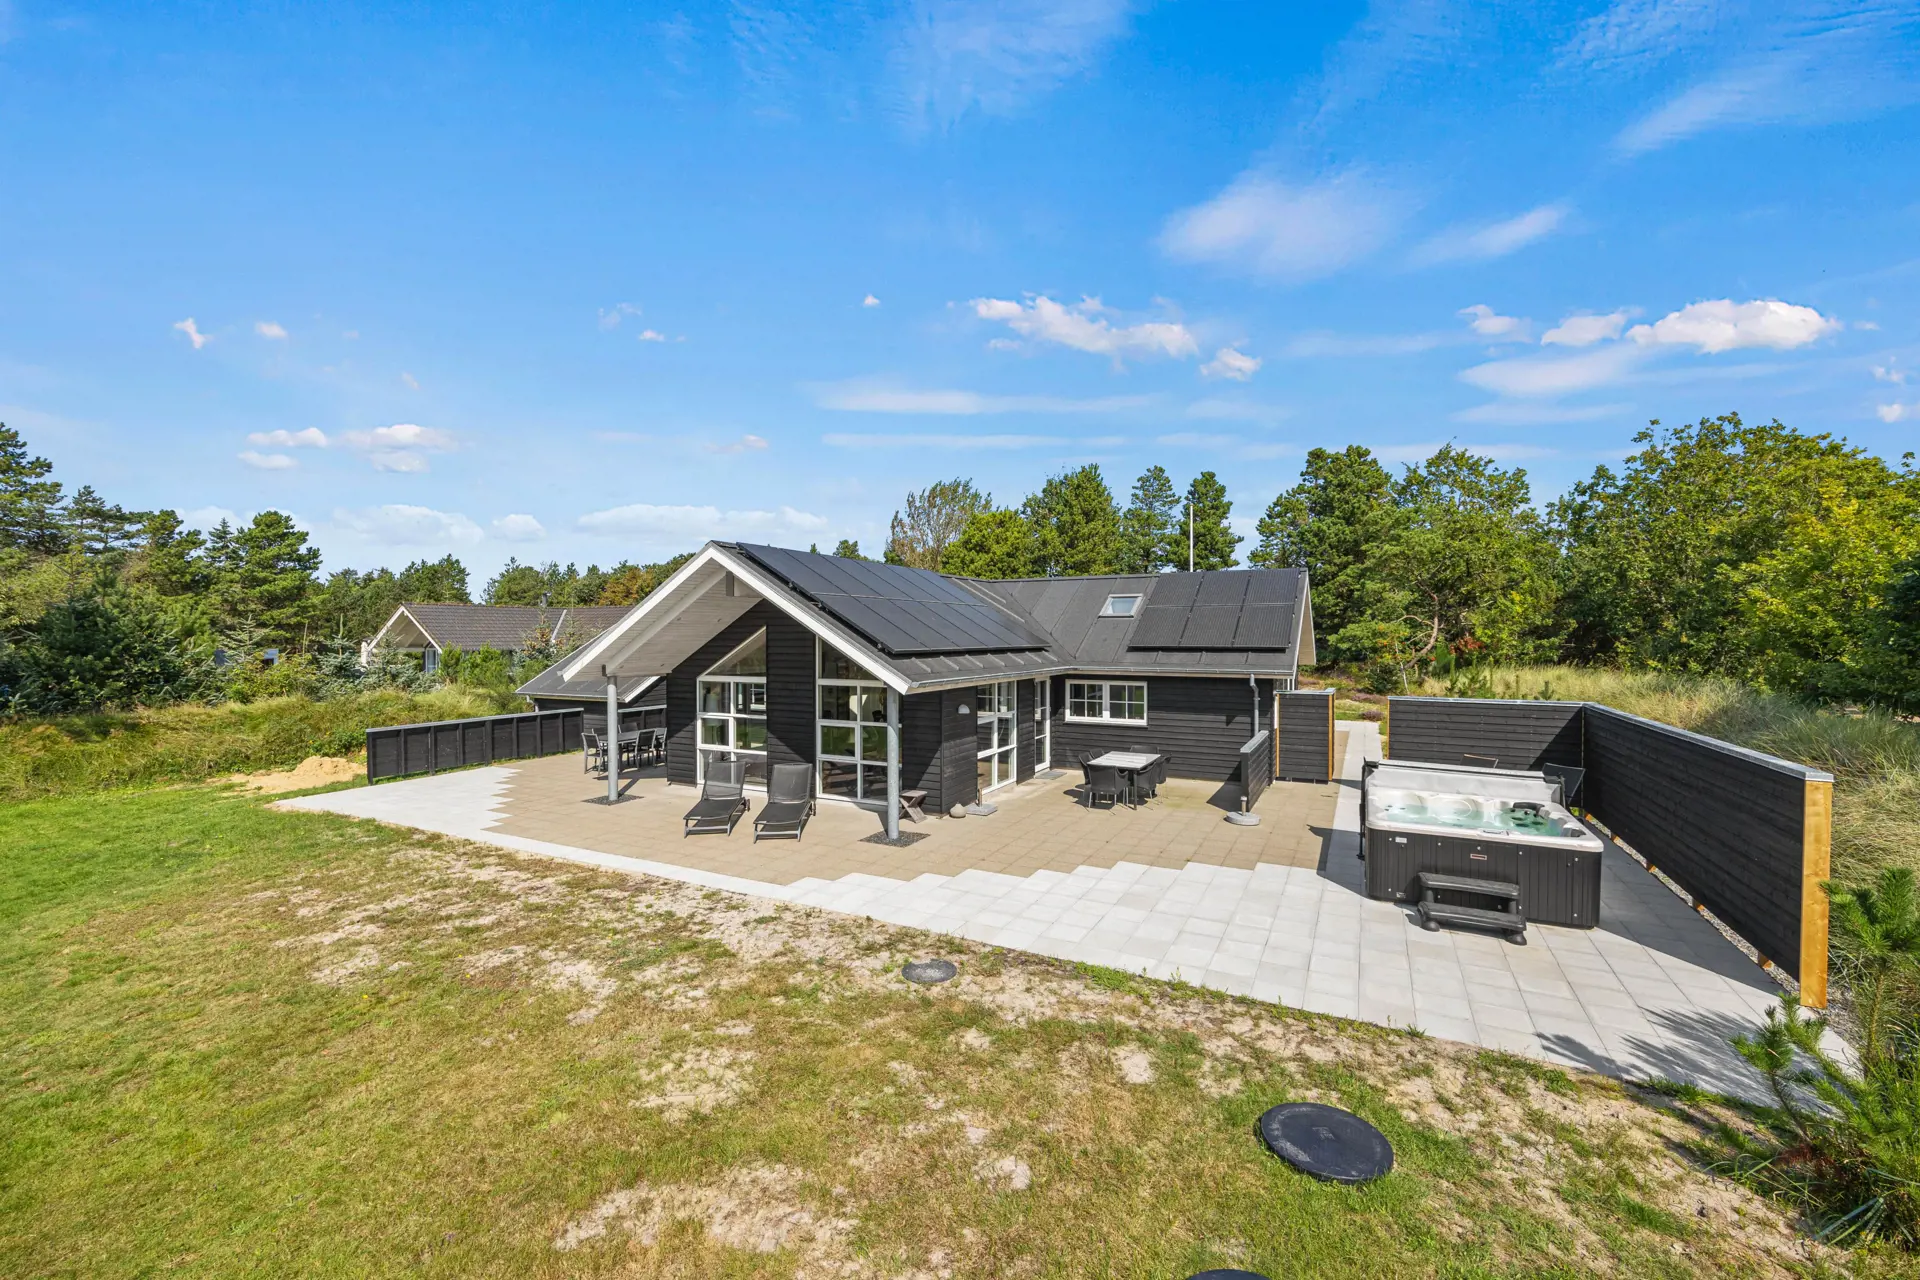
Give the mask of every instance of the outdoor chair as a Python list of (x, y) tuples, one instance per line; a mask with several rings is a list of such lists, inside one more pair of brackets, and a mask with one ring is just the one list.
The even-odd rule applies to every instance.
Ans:
[(1119, 768), (1112, 766), (1089, 766), (1088, 779), (1083, 796), (1091, 808), (1100, 796), (1111, 796), (1115, 805), (1120, 803), (1126, 789)]
[(664, 763), (666, 732), (665, 728), (656, 727), (649, 730), (643, 731), (642, 748), (643, 757), (655, 764)]
[(813, 796), (813, 766), (803, 763), (780, 763), (771, 766), (767, 800), (753, 824), (755, 842), (763, 836), (799, 839), (809, 818), (813, 815), (815, 807)]
[(683, 835), (718, 832), (729, 836), (736, 822), (750, 810), (744, 795), (745, 762), (737, 761), (716, 761), (709, 764), (701, 798), (685, 815)]
[(604, 767), (605, 759), (605, 749), (599, 734), (584, 730), (581, 736), (583, 749), (583, 772), (593, 772)]

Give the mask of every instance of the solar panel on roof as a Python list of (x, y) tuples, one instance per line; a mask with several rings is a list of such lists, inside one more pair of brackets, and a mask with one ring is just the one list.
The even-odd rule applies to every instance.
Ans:
[(1250, 605), (1241, 612), (1232, 647), (1238, 649), (1287, 649), (1294, 642), (1294, 619), (1292, 605)]
[(1233, 647), (1235, 631), (1241, 611), (1233, 607), (1209, 607), (1197, 606), (1189, 613), (1179, 646), (1185, 649), (1229, 649)]
[(1193, 605), (1202, 575), (1189, 573), (1173, 573), (1159, 576), (1154, 581), (1146, 603), (1150, 607), (1164, 607), (1183, 608)]
[(1247, 574), (1248, 582), (1245, 603), (1249, 606), (1291, 604), (1297, 596), (1298, 586), (1297, 575), (1290, 571), (1260, 571)]
[(1179, 647), (1189, 611), (1187, 607), (1157, 607), (1150, 605), (1142, 610), (1135, 623), (1128, 643), (1130, 648), (1166, 649)]
[(1198, 607), (1239, 607), (1245, 598), (1247, 574), (1243, 572), (1219, 571), (1210, 571), (1200, 575), (1201, 579), (1194, 603)]
[(901, 566), (805, 554), (767, 546), (740, 544), (741, 551), (823, 606), (830, 613), (891, 654), (908, 654), (1039, 649), (1047, 643), (1008, 613), (939, 574)]

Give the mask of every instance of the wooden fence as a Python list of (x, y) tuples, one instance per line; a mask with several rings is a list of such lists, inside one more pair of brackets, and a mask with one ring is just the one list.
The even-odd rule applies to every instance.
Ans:
[(369, 782), (573, 751), (581, 746), (582, 710), (576, 708), (367, 729), (366, 735)]

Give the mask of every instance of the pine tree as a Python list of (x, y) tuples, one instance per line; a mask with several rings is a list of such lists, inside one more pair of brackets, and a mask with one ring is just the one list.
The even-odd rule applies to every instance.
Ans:
[[(1130, 504), (1121, 517), (1121, 548), (1117, 566), (1122, 573), (1154, 573), (1177, 564), (1185, 567), (1184, 531), (1179, 495), (1165, 469), (1155, 464), (1140, 476), (1133, 488)], [(1174, 555), (1175, 540), (1180, 543), (1178, 560)]]
[(1190, 483), (1185, 497), (1191, 512), (1192, 568), (1196, 570), (1215, 570), (1233, 567), (1237, 562), (1235, 552), (1242, 538), (1231, 531), (1228, 521), (1232, 506), (1224, 486), (1211, 470), (1203, 472)]
[(1028, 497), (1022, 512), (1033, 531), (1035, 542), (1035, 571), (1050, 576), (1079, 576), (1114, 572), (1120, 545), (1120, 512), (1096, 463), (1048, 479), (1039, 493)]
[(858, 541), (844, 538), (839, 541), (834, 550), (833, 555), (840, 558), (863, 560), (869, 558), (861, 554)]
[(942, 572), (981, 579), (1003, 579), (1033, 576), (1037, 571), (1035, 562), (1036, 540), (1032, 526), (1019, 510), (1003, 509), (977, 512), (955, 540), (945, 549), (941, 566)]
[(1392, 478), (1365, 446), (1353, 445), (1337, 452), (1316, 448), (1309, 452), (1298, 483), (1275, 498), (1256, 526), (1258, 542), (1248, 561), (1260, 567), (1302, 567), (1310, 572), (1316, 626), (1329, 637), (1360, 618), (1367, 565), (1375, 549), (1389, 536), (1397, 519)]
[(23, 437), (0, 423), (0, 549), (11, 548), (48, 556), (66, 549), (67, 541), (62, 484), (46, 479), (53, 467), (45, 458), (29, 457)]

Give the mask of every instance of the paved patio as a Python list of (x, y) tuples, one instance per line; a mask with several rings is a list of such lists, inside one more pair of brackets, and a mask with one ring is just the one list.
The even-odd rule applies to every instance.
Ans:
[(695, 795), (654, 773), (636, 777), (620, 805), (606, 806), (603, 784), (582, 775), (578, 757), (558, 757), (283, 801), (286, 806), (371, 818), (560, 858), (805, 904), (1083, 962), (1171, 978), (1320, 1012), (1401, 1026), (1629, 1078), (1671, 1077), (1730, 1092), (1755, 1093), (1760, 1083), (1726, 1043), (1758, 1022), (1778, 989), (1749, 959), (1622, 851), (1610, 847), (1603, 868), (1602, 923), (1593, 931), (1533, 925), (1525, 948), (1471, 931), (1422, 932), (1406, 909), (1362, 896), (1357, 781), (1364, 758), (1379, 758), (1378, 728), (1359, 722), (1342, 730), (1343, 781), (1326, 786), (1277, 782), (1259, 800), (1260, 827), (1242, 828), (1223, 821), (1235, 790), (1175, 780), (1143, 808), (1088, 811), (1074, 802), (1065, 776), (995, 793), (996, 815), (902, 825), (926, 838), (900, 849), (877, 843), (878, 815), (849, 805), (823, 804), (802, 841), (753, 842), (747, 820), (729, 837), (681, 837), (680, 817)]

